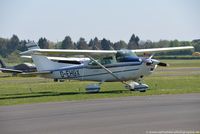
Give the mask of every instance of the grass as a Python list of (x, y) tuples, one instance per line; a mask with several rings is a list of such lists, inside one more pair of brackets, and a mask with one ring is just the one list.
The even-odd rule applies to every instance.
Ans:
[[(0, 105), (7, 105), (26, 104), (44, 102), (70, 101), (75, 100), (85, 100), (103, 98), (108, 98), (130, 96), (158, 95), (163, 94), (172, 94), (195, 93), (200, 93), (200, 69), (198, 69), (200, 66), (200, 60), (163, 60), (172, 65), (168, 68), (159, 68), (152, 76), (146, 77), (144, 82), (150, 86), (150, 88), (147, 92), (143, 93), (130, 91), (126, 90), (122, 84), (118, 82), (107, 82), (102, 84), (101, 93), (91, 94), (85, 93), (85, 86), (92, 82), (69, 81), (63, 82), (58, 82), (56, 83), (51, 80), (37, 77), (27, 77), (29, 78), (21, 77), (2, 77), (6, 74), (0, 74), (1, 78), (0, 79)], [(194, 68), (198, 68), (195, 71)]]

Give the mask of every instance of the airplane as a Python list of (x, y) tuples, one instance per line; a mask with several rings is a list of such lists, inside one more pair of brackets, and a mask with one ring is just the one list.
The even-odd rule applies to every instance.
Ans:
[(200, 56), (200, 52), (195, 52), (191, 55), (196, 56)]
[[(132, 91), (137, 91), (144, 92), (150, 87), (142, 82), (143, 78), (153, 73), (157, 66), (163, 66), (165, 67), (169, 65), (153, 58), (153, 54), (149, 58), (139, 57), (135, 54), (147, 53), (151, 53), (171, 51), (184, 50), (193, 49), (193, 46), (174, 47), (162, 48), (142, 49), (130, 50), (77, 50), (55, 49), (39, 49), (38, 45), (34, 42), (30, 42), (26, 44), (28, 50), (19, 54), (24, 55), (31, 55), (33, 61), (36, 66), (38, 72), (33, 73), (43, 77), (57, 79), (79, 80), (82, 81), (96, 81), (99, 83), (93, 84), (89, 84), (86, 88), (86, 92), (92, 93), (96, 93), (100, 91), (100, 87), (103, 82), (114, 82), (118, 81), (125, 85), (125, 89), (126, 88)], [(59, 55), (58, 54), (62, 55), (71, 56), (82, 55), (88, 58), (79, 63), (81, 64), (65, 63), (61, 63), (48, 59), (46, 55), (55, 55), (53, 54)], [(22, 73), (25, 75), (27, 73)]]
[(1, 64), (0, 71), (2, 71), (4, 73), (12, 73), (13, 76), (15, 76), (19, 73), (20, 73), (27, 72), (25, 73), (29, 72), (33, 72), (37, 71), (35, 65), (34, 65), (30, 63), (24, 63), (13, 66), (7, 66), (0, 58), (0, 66)]

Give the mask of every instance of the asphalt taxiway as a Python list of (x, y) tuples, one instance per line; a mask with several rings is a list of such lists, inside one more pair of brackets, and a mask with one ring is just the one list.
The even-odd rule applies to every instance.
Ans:
[(132, 97), (128, 97), (109, 99), (63, 102), (36, 104), (25, 105), (9, 106), (0, 107), (0, 133), (3, 134), (132, 134), (149, 133), (163, 131), (181, 131), (185, 132), (192, 131), (200, 131), (200, 94), (183, 94), (181, 95), (168, 95), (150, 96)]

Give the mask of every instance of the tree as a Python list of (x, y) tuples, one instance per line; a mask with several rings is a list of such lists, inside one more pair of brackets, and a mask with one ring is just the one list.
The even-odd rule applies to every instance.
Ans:
[(89, 45), (90, 49), (94, 50), (98, 50), (101, 49), (101, 43), (96, 36), (93, 41), (92, 38), (89, 43)]
[(153, 48), (154, 46), (153, 47), (154, 43), (150, 40), (148, 40), (144, 43), (144, 47), (145, 49), (148, 48)]
[(64, 40), (62, 41), (61, 45), (61, 49), (74, 49), (75, 47), (73, 42), (72, 41), (70, 36), (66, 36)]
[(170, 41), (169, 47), (176, 47), (180, 46), (180, 44), (178, 40), (172, 40), (174, 41)]
[(103, 40), (101, 42), (101, 46), (102, 50), (112, 50), (113, 49), (112, 44), (108, 39), (107, 41), (104, 37)]
[(11, 53), (14, 51), (15, 51), (19, 44), (19, 37), (18, 39), (17, 35), (13, 35), (10, 40), (8, 44), (7, 45), (8, 52)]
[(125, 41), (121, 40), (115, 43), (114, 44), (114, 48), (115, 50), (126, 49), (127, 47), (127, 45)]
[(165, 47), (169, 47), (170, 45), (170, 41), (166, 40), (160, 40), (160, 41), (155, 44), (157, 44), (156, 47), (160, 48)]
[(57, 42), (56, 41), (55, 46), (56, 49), (60, 49), (61, 47), (62, 42)]
[(89, 49), (92, 49), (94, 45), (94, 42), (92, 38), (91, 40), (90, 40), (88, 45)]
[(88, 49), (88, 47), (87, 43), (84, 38), (81, 37), (77, 43), (77, 49)]
[(133, 34), (130, 39), (128, 45), (128, 49), (138, 49), (139, 47), (139, 40), (140, 40), (138, 36), (136, 36)]
[(43, 38), (41, 37), (38, 42), (39, 47), (42, 49), (48, 49), (49, 48), (49, 44), (46, 38), (45, 37)]
[(9, 40), (8, 39), (0, 38), (0, 55), (5, 58), (6, 57), (8, 52), (7, 45), (9, 42)]
[(17, 49), (22, 52), (27, 50), (26, 43), (27, 45), (27, 41), (25, 40), (21, 40), (19, 44)]
[(196, 52), (200, 52), (200, 39), (195, 39), (197, 40), (193, 40), (191, 43), (194, 47)]

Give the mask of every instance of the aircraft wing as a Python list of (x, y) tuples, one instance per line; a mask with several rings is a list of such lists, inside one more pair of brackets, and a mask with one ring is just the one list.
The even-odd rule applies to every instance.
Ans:
[(7, 73), (23, 73), (23, 71), (19, 70), (12, 69), (0, 68), (0, 71)]
[[(51, 60), (60, 61), (77, 61), (81, 62), (82, 61), (89, 60), (89, 58), (84, 58), (70, 57), (65, 58), (67, 57), (51, 57), (53, 56), (49, 57), (50, 56), (46, 57)], [(27, 55), (23, 55), (20, 57), (25, 58), (31, 59), (32, 57)]]
[(194, 47), (192, 46), (184, 46), (182, 47), (175, 47), (161, 48), (157, 48), (145, 49), (141, 49), (131, 50), (132, 52), (139, 53), (143, 53), (147, 52), (151, 53), (160, 52), (166, 52), (170, 51), (185, 50), (194, 49)]
[(116, 54), (118, 52), (115, 50), (71, 50), (67, 49), (69, 50), (63, 49), (33, 49), (26, 51), (21, 53), (19, 53), (23, 55), (32, 54), (42, 54), (46, 55), (51, 54), (64, 54), (68, 56), (81, 55), (87, 56), (87, 55), (96, 57), (97, 56), (108, 56)]
[[(41, 54), (45, 55), (52, 54), (64, 54), (68, 56), (81, 55), (95, 57), (99, 57), (105, 56), (103, 57), (115, 55), (117, 52), (117, 50), (74, 50), (58, 49), (33, 49), (26, 51), (21, 53), (19, 53), (23, 55), (32, 54)], [(180, 50), (185, 50), (194, 49), (194, 47), (192, 46), (185, 46), (181, 47), (176, 47), (160, 48), (143, 49), (129, 50), (136, 53), (143, 53), (147, 52), (151, 53), (160, 52), (175, 51)]]

